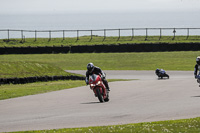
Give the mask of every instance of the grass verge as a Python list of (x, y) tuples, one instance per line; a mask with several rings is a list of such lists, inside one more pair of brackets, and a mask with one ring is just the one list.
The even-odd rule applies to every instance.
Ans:
[[(67, 80), (65, 81), (60, 81), (42, 82), (32, 83), (24, 84), (20, 84), (12, 85), (14, 84), (6, 85), (1, 85), (0, 88), (0, 100), (1, 100), (18, 97), (37, 94), (43, 93), (60, 90), (72, 88), (86, 85), (84, 80)], [(121, 81), (128, 81), (130, 80), (118, 79), (108, 79), (108, 82)]]
[(77, 74), (73, 74), (66, 72), (60, 68), (55, 66), (51, 64), (47, 64), (34, 62), (14, 61), (14, 62), (1, 61), (0, 74), (0, 78), (11, 78), (15, 77), (19, 78), (28, 77), (38, 76), (36, 77), (45, 76), (61, 76), (59, 75), (68, 76), (75, 75)]
[(65, 132), (70, 133), (153, 133), (151, 132), (160, 133), (196, 133), (200, 132), (200, 119), (199, 117), (197, 118), (186, 119), (176, 120), (163, 121), (153, 122), (148, 122), (132, 124), (119, 125), (107, 126), (90, 127), (84, 128), (75, 128), (61, 129), (45, 130), (37, 131), (33, 131), (17, 132), (20, 133), (63, 133)]
[(200, 51), (182, 51), (180, 52), (152, 52), (122, 53), (95, 53), (73, 54), (48, 54), (16, 55), (0, 55), (0, 62), (5, 62), (7, 61), (16, 62), (20, 61), (37, 63), (54, 65), (55, 66), (59, 67), (64, 70), (86, 70), (86, 65), (90, 62), (92, 62), (103, 70), (154, 70), (157, 68), (162, 68), (168, 70), (189, 70), (193, 71), (194, 70), (194, 66), (196, 62), (196, 57), (200, 55)]
[(24, 96), (37, 94), (49, 92), (54, 91), (65, 89), (77, 87), (85, 85), (84, 81), (80, 80), (74, 80), (76, 81), (70, 80), (66, 80), (68, 81), (61, 81), (43, 82), (32, 83), (24, 84), (20, 84), (12, 85), (14, 84), (6, 85), (1, 85), (0, 88), (0, 100), (12, 98)]
[(104, 38), (103, 36), (92, 36), (92, 38), (91, 40), (91, 36), (82, 36), (78, 38), (80, 39), (78, 40), (77, 41), (77, 37), (71, 38), (61, 38), (51, 38), (51, 40), (48, 39), (50, 38), (37, 38), (36, 42), (35, 39), (36, 38), (26, 38), (25, 41), (22, 41), (22, 39), (10, 39), (9, 41), (6, 39), (0, 39), (0, 47), (18, 47), (22, 46), (25, 47), (30, 46), (34, 47), (39, 46), (58, 46), (65, 45), (63, 46), (88, 45), (98, 45), (103, 44), (107, 45), (112, 44), (125, 44), (130, 43), (128, 44), (137, 43), (137, 44), (144, 43), (183, 43), (200, 42), (200, 36), (190, 36), (189, 38), (186, 36), (176, 36), (174, 39), (173, 36), (162, 36), (160, 39), (160, 36), (148, 36), (146, 39), (146, 36), (133, 36), (135, 37), (129, 36), (121, 36), (120, 38), (118, 37), (108, 37)]

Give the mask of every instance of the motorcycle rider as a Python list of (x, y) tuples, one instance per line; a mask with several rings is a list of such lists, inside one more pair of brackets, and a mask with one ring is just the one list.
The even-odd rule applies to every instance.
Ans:
[(166, 73), (165, 70), (161, 69), (159, 69), (157, 68), (155, 72), (158, 76), (161, 76), (161, 74), (165, 74)]
[(100, 75), (101, 73), (101, 77), (104, 84), (107, 90), (110, 91), (110, 88), (109, 88), (107, 80), (105, 78), (106, 76), (104, 72), (98, 67), (93, 65), (93, 63), (88, 63), (87, 66), (86, 78), (85, 81), (88, 86), (89, 82), (89, 75), (95, 74)]
[[(197, 63), (194, 68), (194, 74), (196, 80), (197, 78), (197, 82), (200, 83), (200, 57), (199, 55), (196, 59), (196, 63)], [(199, 71), (199, 73), (197, 72)], [(197, 74), (198, 73), (198, 76)]]

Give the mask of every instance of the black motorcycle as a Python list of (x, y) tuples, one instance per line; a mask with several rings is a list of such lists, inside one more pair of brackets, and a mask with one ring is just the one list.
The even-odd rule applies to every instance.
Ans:
[(165, 77), (169, 79), (169, 75), (164, 71), (166, 70), (160, 69), (156, 69), (155, 72), (158, 77), (159, 78), (163, 79), (163, 77)]

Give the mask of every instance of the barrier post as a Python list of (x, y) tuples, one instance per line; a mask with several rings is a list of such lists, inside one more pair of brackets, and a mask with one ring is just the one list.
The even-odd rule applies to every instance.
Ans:
[(37, 39), (37, 31), (35, 29), (35, 42)]
[(79, 30), (77, 30), (77, 42), (79, 39)]
[(23, 34), (23, 30), (21, 30), (21, 38), (23, 42), (23, 36), (24, 38)]
[(174, 35), (172, 39), (173, 41), (175, 38), (175, 36), (176, 32), (175, 27), (173, 31)]
[(65, 31), (63, 29), (63, 40), (65, 40)]
[(49, 31), (49, 40), (47, 41), (51, 41), (51, 31)]
[(93, 38), (93, 31), (91, 29), (91, 37), (90, 42)]
[(148, 29), (146, 27), (146, 33), (145, 42), (147, 40), (148, 34)]
[(120, 31), (122, 30), (118, 29), (119, 33), (119, 36), (117, 41), (119, 41), (121, 36), (120, 33)]
[(9, 36), (9, 28), (8, 31), (8, 42), (10, 37)]
[(106, 38), (106, 29), (104, 29), (104, 37), (103, 42)]
[(190, 38), (189, 37), (189, 28), (187, 28), (187, 38), (186, 39)]
[(160, 34), (159, 41), (161, 39), (162, 35), (162, 29), (160, 27)]
[(132, 28), (132, 35), (131, 42), (133, 40), (134, 36), (134, 28)]

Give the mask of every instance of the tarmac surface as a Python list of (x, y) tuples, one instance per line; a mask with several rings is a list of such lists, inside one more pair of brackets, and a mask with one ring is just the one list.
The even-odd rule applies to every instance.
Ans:
[[(51, 92), (43, 94), (33, 95), (16, 98), (5, 100), (0, 100), (0, 132), (33, 130), (52, 129), (64, 128), (83, 127), (94, 126), (111, 125), (133, 123), (167, 120), (200, 117), (200, 88), (194, 78), (192, 71), (166, 71), (170, 75), (170, 79), (158, 79), (154, 72), (155, 71), (130, 71), (105, 71), (107, 75), (107, 79), (137, 79), (139, 80), (124, 81), (110, 82), (110, 101), (105, 103), (100, 103), (88, 86), (79, 87), (75, 88)], [(71, 72), (85, 74), (85, 71), (68, 71)]]

